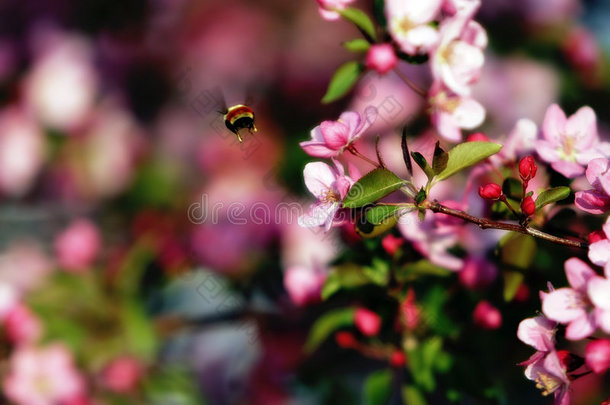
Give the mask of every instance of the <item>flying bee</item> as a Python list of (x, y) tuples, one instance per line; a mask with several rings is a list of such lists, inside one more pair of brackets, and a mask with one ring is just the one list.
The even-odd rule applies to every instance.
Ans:
[(253, 110), (248, 106), (241, 104), (237, 104), (227, 108), (222, 112), (226, 127), (237, 136), (240, 143), (243, 141), (240, 131), (246, 128), (252, 134), (258, 131), (255, 125), (255, 116)]

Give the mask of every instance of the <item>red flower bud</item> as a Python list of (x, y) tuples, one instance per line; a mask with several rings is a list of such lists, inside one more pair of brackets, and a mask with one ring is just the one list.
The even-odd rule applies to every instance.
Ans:
[(468, 135), (468, 137), (466, 138), (466, 142), (483, 141), (489, 142), (489, 139), (485, 134), (481, 133), (475, 133)]
[(610, 339), (599, 339), (589, 343), (586, 348), (585, 353), (586, 364), (597, 374), (601, 374), (610, 369)]
[(395, 350), (391, 355), (389, 361), (391, 366), (396, 367), (401, 367), (405, 365), (405, 360), (406, 360), (404, 352), (401, 350)]
[(356, 340), (352, 333), (345, 331), (340, 331), (335, 334), (335, 339), (338, 345), (339, 346), (343, 348), (350, 348), (355, 346), (356, 344)]
[(496, 308), (492, 306), (489, 302), (485, 301), (480, 301), (475, 308), (473, 315), (473, 319), (475, 324), (483, 329), (493, 330), (499, 328), (502, 323), (502, 317), (500, 311)]
[(566, 369), (568, 373), (576, 370), (581, 367), (584, 363), (584, 359), (581, 357), (573, 354), (566, 350), (558, 350), (557, 355), (561, 363)]
[(479, 190), (479, 195), (484, 199), (493, 200), (497, 200), (502, 194), (502, 189), (500, 185), (494, 183), (490, 183), (488, 184), (480, 187)]
[(534, 214), (536, 209), (536, 205), (535, 202), (531, 196), (526, 196), (523, 200), (521, 204), (521, 209), (522, 211), (525, 215), (530, 216)]
[(358, 308), (355, 312), (355, 316), (354, 321), (356, 326), (360, 332), (366, 336), (373, 336), (378, 334), (381, 327), (381, 318), (374, 312), (365, 308)]
[(537, 171), (537, 167), (535, 162), (532, 156), (524, 156), (519, 163), (519, 170), (520, 176), (523, 181), (528, 181), (535, 177)]
[(596, 230), (596, 231), (591, 232), (588, 237), (590, 245), (591, 244), (597, 242), (601, 240), (606, 239), (605, 232), (600, 230)]
[(388, 255), (393, 256), (400, 247), (404, 242), (405, 241), (403, 238), (397, 237), (391, 234), (389, 234), (382, 239), (382, 246), (384, 249), (388, 254)]

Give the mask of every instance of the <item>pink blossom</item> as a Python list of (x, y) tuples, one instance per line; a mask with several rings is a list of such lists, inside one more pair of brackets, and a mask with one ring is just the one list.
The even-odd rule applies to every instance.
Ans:
[(528, 119), (520, 119), (516, 124), (505, 140), (503, 147), (499, 154), (503, 157), (510, 160), (516, 160), (517, 157), (534, 151), (536, 139), (538, 134), (538, 130), (536, 124), (532, 121)]
[(602, 214), (610, 210), (610, 161), (606, 158), (598, 158), (590, 161), (585, 172), (586, 178), (593, 187), (592, 189), (581, 191), (575, 193), (575, 205), (583, 211), (593, 214)]
[(600, 374), (610, 369), (610, 339), (598, 339), (588, 343), (585, 352), (585, 361), (588, 367), (592, 369), (596, 373)]
[(319, 302), (321, 299), (320, 293), (326, 277), (326, 271), (319, 266), (308, 267), (308, 266), (295, 265), (285, 269), (284, 280), (284, 286), (288, 293), (293, 303), (298, 306), (304, 306), (308, 304)]
[(595, 264), (599, 266), (603, 266), (605, 270), (606, 277), (610, 279), (610, 216), (606, 221), (602, 228), (605, 238), (600, 238), (594, 242), (590, 244), (589, 249), (588, 256), (591, 261)]
[(315, 157), (333, 157), (342, 153), (347, 147), (364, 133), (376, 119), (377, 111), (375, 107), (367, 107), (364, 113), (365, 119), (363, 120), (359, 113), (349, 111), (342, 113), (338, 121), (324, 121), (310, 132), (312, 140), (299, 143), (306, 153)]
[(476, 325), (483, 329), (487, 329), (492, 330), (496, 329), (500, 327), (502, 323), (502, 316), (499, 310), (493, 306), (487, 301), (483, 300), (478, 303), (473, 312), (473, 320)]
[(458, 275), (460, 282), (467, 287), (471, 289), (481, 289), (490, 285), (497, 277), (498, 271), (495, 265), (483, 258), (469, 256), (464, 260), (464, 265)]
[(566, 275), (571, 288), (561, 288), (544, 295), (542, 299), (542, 309), (545, 315), (550, 319), (567, 325), (565, 335), (568, 340), (579, 340), (590, 336), (599, 325), (605, 332), (610, 332), (610, 290), (610, 281), (597, 275), (588, 265), (578, 258), (570, 258), (565, 263)]
[(536, 149), (541, 159), (551, 164), (554, 170), (569, 178), (578, 177), (585, 172), (584, 166), (594, 159), (606, 156), (607, 144), (602, 144), (598, 137), (595, 112), (589, 107), (582, 107), (568, 119), (558, 105), (554, 104), (547, 109), (543, 124), (542, 133), (543, 139), (536, 141)]
[(466, 96), (470, 94), (470, 86), (479, 78), (484, 61), (483, 49), (487, 46), (487, 36), (485, 30), (476, 22), (471, 20), (471, 15), (465, 14), (459, 14), (442, 21), (440, 28), (440, 40), (437, 46), (431, 50), (431, 59), (433, 76), (458, 95)]
[(377, 44), (371, 45), (367, 53), (365, 63), (367, 68), (377, 71), (380, 74), (384, 74), (390, 71), (396, 66), (398, 59), (391, 44), (384, 43), (386, 44)]
[(570, 401), (568, 393), (569, 385), (569, 380), (565, 367), (562, 363), (555, 348), (555, 343), (556, 323), (543, 316), (537, 316), (537, 317), (525, 319), (519, 325), (517, 333), (518, 338), (523, 342), (533, 347), (537, 350), (529, 359), (519, 364), (526, 367), (524, 374), (529, 379), (537, 383), (537, 387), (543, 390), (543, 395), (555, 394), (555, 405), (569, 405)]
[(461, 129), (466, 129), (471, 130), (481, 125), (485, 118), (485, 110), (483, 106), (471, 97), (454, 94), (442, 86), (440, 82), (436, 82), (431, 88), (429, 98), (431, 109), (431, 119), (439, 134), (445, 139), (451, 142), (460, 142), (462, 139)]
[(56, 254), (59, 265), (68, 271), (81, 272), (91, 267), (97, 256), (101, 247), (101, 238), (97, 226), (92, 222), (87, 219), (79, 219), (72, 222), (69, 227), (60, 233), (56, 238), (54, 244)]
[(34, 122), (33, 118), (16, 108), (7, 108), (0, 113), (0, 191), (12, 196), (20, 197), (30, 190), (43, 164), (45, 155), (45, 145), (44, 136), (40, 127)]
[(334, 10), (342, 10), (346, 8), (350, 4), (354, 2), (354, 0), (316, 0), (319, 6), (318, 10), (323, 19), (330, 21), (340, 19), (340, 14)]
[(388, 26), (389, 31), (393, 38), (403, 51), (411, 55), (427, 52), (438, 40), (438, 31), (429, 24), (434, 20), (440, 10), (442, 4), (442, 0), (417, 1), (387, 0), (385, 3), (385, 9)]
[(9, 339), (15, 344), (22, 345), (36, 342), (41, 336), (43, 331), (41, 323), (34, 313), (27, 306), (22, 303), (17, 303), (8, 314), (4, 321), (4, 328)]
[(354, 321), (356, 326), (360, 332), (366, 336), (374, 336), (378, 334), (380, 330), (381, 326), (381, 320), (380, 316), (376, 313), (364, 307), (360, 307), (356, 309), (354, 316)]
[(305, 184), (309, 191), (319, 200), (311, 206), (309, 212), (299, 218), (299, 225), (306, 227), (312, 227), (323, 226), (327, 232), (334, 224), (341, 224), (347, 217), (341, 217), (340, 212), (342, 202), (353, 183), (352, 179), (345, 175), (343, 166), (338, 161), (333, 161), (335, 167), (332, 167), (322, 162), (312, 162), (307, 164), (304, 169), (304, 178)]
[(41, 348), (25, 347), (17, 349), (12, 355), (10, 361), (10, 370), (3, 383), (4, 393), (10, 400), (20, 405), (54, 405), (82, 396), (85, 390), (85, 381), (74, 365), (72, 355), (67, 348), (60, 344), (52, 344)]
[(101, 381), (102, 385), (112, 391), (119, 393), (127, 393), (134, 390), (142, 377), (142, 367), (139, 361), (132, 357), (124, 356), (112, 360), (109, 364), (106, 365), (101, 375)]

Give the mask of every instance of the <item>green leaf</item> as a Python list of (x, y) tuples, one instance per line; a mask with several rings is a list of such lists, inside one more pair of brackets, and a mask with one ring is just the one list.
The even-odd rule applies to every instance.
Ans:
[(372, 261), (372, 266), (363, 266), (363, 273), (374, 283), (381, 286), (385, 286), (389, 283), (390, 269), (389, 264), (385, 260), (375, 257)]
[[(426, 192), (423, 187), (422, 187), (416, 195), (415, 197), (415, 201), (418, 205), (422, 203), (427, 197)], [(419, 219), (422, 221), (423, 221), (423, 219)]]
[(353, 52), (367, 52), (370, 47), (370, 43), (364, 39), (360, 38), (356, 39), (355, 39), (343, 42), (342, 44), (348, 51)]
[(397, 281), (403, 283), (412, 281), (422, 276), (434, 276), (445, 277), (453, 273), (452, 272), (442, 267), (433, 264), (429, 261), (425, 259), (422, 259), (416, 262), (411, 262), (397, 269), (395, 274)]
[(414, 208), (414, 206), (382, 205), (378, 205), (369, 209), (366, 213), (366, 219), (371, 223), (376, 225), (381, 223), (388, 218), (394, 216), (398, 218)]
[(449, 156), (447, 152), (446, 152), (439, 146), (439, 142), (437, 140), (435, 147), (433, 158), (432, 168), (435, 175), (441, 173), (447, 166)]
[(462, 170), (475, 164), (501, 151), (502, 145), (490, 142), (480, 141), (476, 141), (474, 142), (466, 142), (458, 145), (448, 152), (449, 156), (446, 168), (436, 176), (436, 181), (441, 181), (457, 173)]
[(403, 402), (408, 405), (427, 405), (427, 403), (424, 395), (416, 386), (412, 385), (405, 385), (402, 389), (402, 394)]
[(523, 189), (521, 181), (517, 179), (512, 177), (507, 177), (504, 181), (502, 185), (502, 190), (505, 195), (509, 198), (516, 201), (520, 201), (523, 196)]
[(419, 387), (428, 392), (433, 391), (436, 387), (436, 382), (433, 371), (435, 367), (436, 356), (439, 355), (442, 349), (442, 339), (437, 336), (428, 339), (408, 351), (408, 365), (414, 380)]
[(570, 187), (561, 186), (559, 187), (555, 187), (545, 191), (541, 193), (536, 200), (536, 208), (537, 210), (543, 207), (548, 204), (567, 198), (570, 194)]
[(356, 25), (361, 32), (367, 36), (374, 41), (376, 40), (375, 28), (373, 23), (369, 17), (366, 13), (359, 9), (349, 7), (341, 10), (336, 10), (341, 16)]
[(499, 243), (501, 261), (507, 268), (503, 271), (504, 285), (504, 289), (503, 293), (505, 301), (511, 301), (518, 289), (524, 277), (522, 273), (519, 269), (524, 270), (528, 269), (532, 265), (536, 252), (536, 243), (534, 238), (528, 235), (516, 233), (510, 233), (501, 239)]
[(341, 289), (352, 289), (364, 285), (369, 284), (371, 280), (364, 274), (361, 267), (352, 263), (346, 263), (332, 269), (325, 282), (321, 292), (321, 296), (324, 301)]
[(326, 93), (321, 101), (326, 104), (334, 101), (345, 95), (353, 86), (359, 78), (364, 69), (364, 64), (354, 61), (350, 61), (340, 66), (333, 75), (330, 82)]
[(404, 180), (400, 178), (390, 171), (381, 167), (370, 172), (357, 181), (350, 189), (343, 202), (343, 206), (347, 208), (357, 208), (372, 203), (397, 190), (403, 185)]
[(364, 384), (364, 404), (369, 405), (383, 405), (387, 404), (392, 392), (392, 374), (390, 370), (380, 370), (369, 375)]
[(316, 320), (310, 331), (307, 341), (304, 346), (304, 350), (306, 353), (310, 353), (316, 350), (323, 341), (336, 330), (340, 328), (353, 325), (354, 319), (354, 308), (341, 308), (326, 313)]
[(411, 152), (411, 155), (413, 159), (416, 163), (424, 172), (428, 178), (428, 179), (432, 179), (433, 178), (435, 174), (433, 169), (428, 163), (424, 156), (421, 153), (417, 152)]

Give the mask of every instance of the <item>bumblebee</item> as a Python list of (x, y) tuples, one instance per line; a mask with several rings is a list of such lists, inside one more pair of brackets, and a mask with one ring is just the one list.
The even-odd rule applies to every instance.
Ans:
[(240, 143), (243, 142), (242, 136), (240, 135), (240, 131), (247, 128), (250, 133), (254, 133), (258, 131), (255, 125), (255, 116), (253, 110), (247, 106), (242, 104), (238, 104), (227, 108), (223, 113), (223, 117), (227, 128), (236, 135)]

